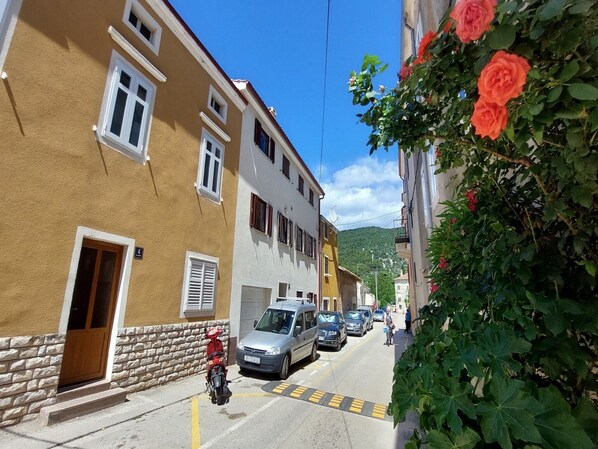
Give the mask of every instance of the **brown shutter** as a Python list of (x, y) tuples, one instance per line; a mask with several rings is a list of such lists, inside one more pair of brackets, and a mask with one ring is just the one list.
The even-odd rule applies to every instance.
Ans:
[(268, 236), (272, 236), (272, 223), (273, 213), (273, 209), (271, 205), (268, 205), (267, 207), (268, 219), (267, 228), (267, 232)]
[(273, 164), (275, 161), (275, 143), (274, 139), (270, 138), (269, 147), (269, 156)]
[(255, 121), (254, 136), (254, 143), (257, 145), (259, 142), (259, 138), (261, 127), (261, 125), (258, 119), (256, 117)]
[(255, 211), (256, 199), (256, 195), (253, 193), (251, 193), (250, 213), (250, 227), (255, 227)]

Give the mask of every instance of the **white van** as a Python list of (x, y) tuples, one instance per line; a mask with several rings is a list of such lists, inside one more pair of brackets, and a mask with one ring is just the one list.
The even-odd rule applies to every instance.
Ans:
[(317, 347), (318, 325), (315, 305), (300, 299), (278, 301), (267, 308), (251, 332), (238, 343), (236, 351), (237, 364), (243, 369), (267, 373), (278, 373), (281, 380), (289, 376), (289, 366), (307, 357), (312, 362), (317, 359)]

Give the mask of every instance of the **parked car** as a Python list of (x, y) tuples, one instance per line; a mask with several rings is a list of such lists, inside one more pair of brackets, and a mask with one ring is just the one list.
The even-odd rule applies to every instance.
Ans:
[(367, 329), (368, 331), (372, 329), (373, 329), (373, 315), (370, 306), (364, 305), (357, 307), (357, 310), (363, 312), (364, 316), (366, 317), (367, 323)]
[(318, 334), (318, 346), (329, 346), (334, 347), (336, 351), (340, 351), (342, 344), (347, 338), (347, 327), (342, 312), (334, 311), (320, 311), (317, 316), (319, 329)]
[(307, 357), (312, 362), (317, 359), (318, 322), (316, 316), (316, 306), (312, 303), (307, 303), (302, 300), (287, 300), (274, 303), (267, 308), (260, 319), (254, 324), (254, 329), (238, 343), (236, 351), (237, 364), (243, 369), (267, 373), (278, 373), (281, 380), (289, 376), (289, 366)]
[(349, 311), (345, 316), (345, 320), (347, 327), (347, 333), (352, 335), (356, 335), (363, 336), (367, 331), (367, 319), (362, 311), (353, 310), (355, 311)]
[(373, 318), (374, 321), (384, 322), (385, 315), (385, 311), (381, 309), (378, 309), (374, 311)]

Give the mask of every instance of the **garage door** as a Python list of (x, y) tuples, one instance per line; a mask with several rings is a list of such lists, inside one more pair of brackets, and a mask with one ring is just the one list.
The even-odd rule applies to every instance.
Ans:
[(242, 287), (241, 302), (240, 327), (239, 332), (239, 339), (241, 339), (247, 335), (253, 329), (254, 321), (259, 319), (266, 308), (269, 305), (271, 293), (271, 289), (244, 286)]

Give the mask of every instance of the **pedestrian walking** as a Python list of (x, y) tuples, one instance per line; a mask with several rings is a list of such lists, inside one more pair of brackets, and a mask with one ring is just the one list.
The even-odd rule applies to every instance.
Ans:
[(386, 344), (391, 346), (393, 339), (395, 326), (393, 322), (390, 310), (390, 307), (387, 307), (386, 310), (385, 325), (386, 323)]
[(405, 329), (404, 333), (411, 333), (411, 313), (409, 309), (408, 309), (405, 316)]

